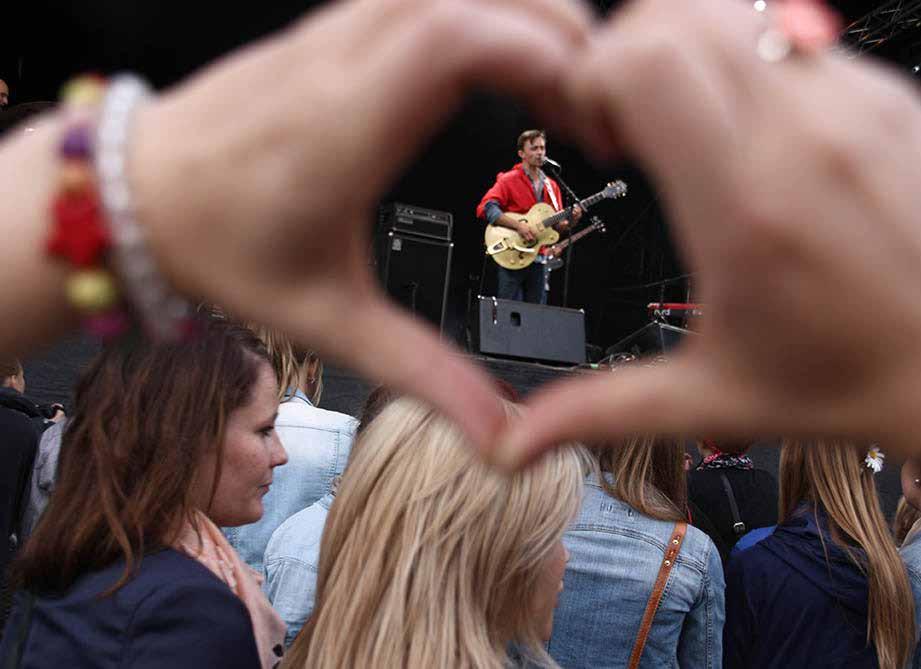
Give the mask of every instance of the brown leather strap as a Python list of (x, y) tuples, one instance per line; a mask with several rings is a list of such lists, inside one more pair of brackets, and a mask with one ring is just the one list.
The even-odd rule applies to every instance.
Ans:
[(656, 580), (645, 610), (639, 631), (629, 661), (629, 669), (637, 669), (644, 649), (649, 632), (672, 568), (679, 554), (687, 528), (687, 522), (681, 521), (675, 525)]

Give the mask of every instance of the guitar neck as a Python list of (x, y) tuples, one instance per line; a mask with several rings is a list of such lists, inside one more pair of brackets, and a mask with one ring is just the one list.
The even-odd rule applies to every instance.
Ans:
[[(574, 206), (570, 206), (555, 214), (544, 221), (544, 225), (548, 227), (552, 227), (560, 223), (570, 217)], [(578, 204), (580, 208), (584, 210), (593, 205), (605, 197), (605, 192), (601, 191), (581, 201)]]
[(582, 238), (596, 229), (597, 225), (592, 225), (585, 229), (573, 234), (569, 237), (560, 242), (555, 245), (559, 251), (564, 250), (569, 245), (578, 241)]

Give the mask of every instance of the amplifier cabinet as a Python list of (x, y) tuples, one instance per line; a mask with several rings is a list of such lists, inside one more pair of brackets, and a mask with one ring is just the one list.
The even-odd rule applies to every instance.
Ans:
[(443, 330), (447, 300), (453, 248), (453, 243), (409, 235), (396, 231), (381, 231), (376, 238), (376, 256), (379, 277), (384, 288), (394, 299), (415, 314)]
[(582, 309), (571, 309), (496, 298), (487, 296), (478, 296), (477, 349), (484, 354), (533, 360), (579, 364), (585, 362), (585, 315)]

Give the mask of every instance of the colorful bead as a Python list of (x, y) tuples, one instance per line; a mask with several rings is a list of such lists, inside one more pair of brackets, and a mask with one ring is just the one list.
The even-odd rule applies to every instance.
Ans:
[(67, 105), (80, 107), (95, 106), (102, 102), (105, 90), (105, 82), (104, 78), (94, 75), (87, 75), (76, 78), (66, 85), (62, 91), (61, 97)]
[(107, 271), (103, 269), (78, 270), (67, 279), (66, 292), (68, 299), (73, 306), (79, 310), (94, 313), (104, 311), (116, 305), (119, 300), (119, 291), (113, 276)]
[(93, 172), (87, 163), (79, 160), (65, 160), (61, 168), (60, 181), (60, 186), (63, 191), (70, 194), (90, 188), (94, 182)]
[(49, 253), (65, 258), (79, 267), (88, 267), (101, 261), (103, 253), (111, 244), (109, 233), (102, 219), (98, 199), (93, 192), (80, 192), (73, 194), (63, 194), (56, 199), (53, 206), (55, 224), (52, 234), (47, 243)]
[(81, 123), (68, 128), (60, 145), (60, 152), (63, 157), (68, 158), (79, 158), (85, 160), (90, 158), (92, 147), (92, 136), (90, 127), (86, 123)]

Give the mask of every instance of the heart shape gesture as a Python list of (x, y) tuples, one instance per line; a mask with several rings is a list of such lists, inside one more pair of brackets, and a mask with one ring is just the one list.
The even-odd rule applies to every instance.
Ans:
[[(759, 57), (756, 45), (772, 21), (738, 0), (635, 0), (597, 29), (583, 6), (564, 0), (347, 0), (315, 13), (283, 33), (220, 62), (140, 111), (130, 169), (140, 213), (163, 271), (181, 291), (216, 302), (238, 315), (267, 323), (399, 390), (423, 397), (457, 420), (489, 458), (513, 468), (566, 439), (606, 440), (633, 433), (839, 435), (868, 436), (909, 447), (921, 376), (921, 206), (921, 120), (916, 95), (902, 79), (878, 66), (795, 44), (791, 54), (771, 64)], [(367, 268), (368, 221), (378, 197), (474, 85), (523, 96), (551, 125), (574, 134), (601, 159), (625, 151), (640, 160), (658, 183), (671, 216), (675, 237), (694, 271), (707, 315), (701, 334), (666, 366), (571, 382), (538, 393), (522, 420), (507, 426), (489, 378), (383, 299)], [(342, 246), (329, 254), (322, 240), (338, 238)]]

